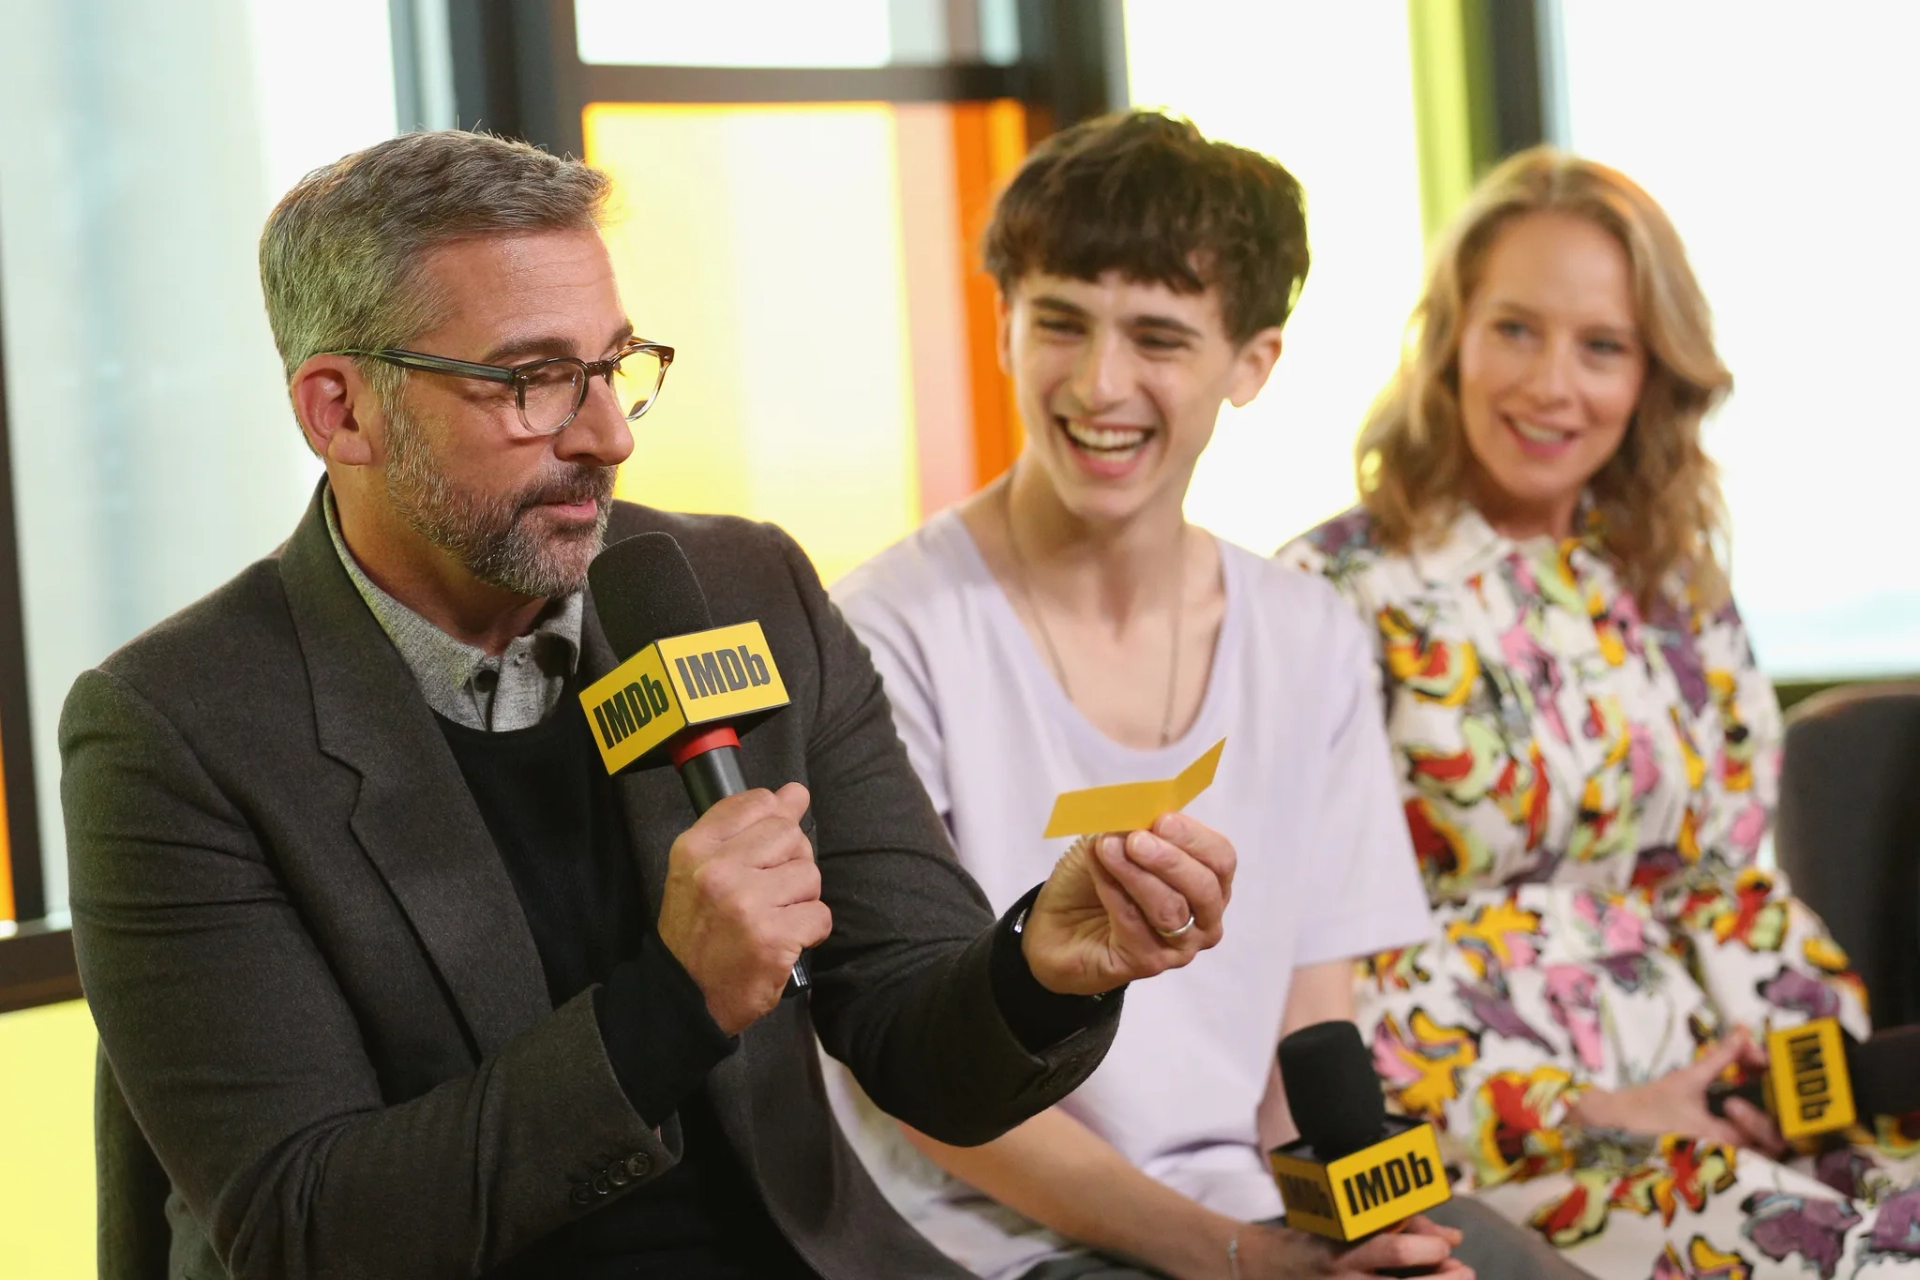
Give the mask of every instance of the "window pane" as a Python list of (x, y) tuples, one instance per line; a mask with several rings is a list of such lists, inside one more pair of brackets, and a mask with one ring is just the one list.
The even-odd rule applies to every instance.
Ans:
[(678, 510), (730, 513), (779, 523), (798, 539), (828, 582), (906, 534), (923, 516), (970, 492), (1004, 466), (1014, 445), (1007, 390), (994, 353), (992, 286), (974, 266), (972, 247), (993, 190), (1020, 160), (1025, 119), (1016, 103), (703, 106), (598, 104), (583, 119), (588, 159), (614, 178), (616, 220), (607, 233), (627, 309), (641, 335), (677, 348), (665, 389), (636, 429), (636, 450), (618, 482), (621, 497)]
[(1300, 302), (1286, 329), (1284, 353), (1266, 390), (1247, 409), (1224, 408), (1214, 440), (1200, 462), (1186, 505), (1190, 519), (1262, 553), (1356, 501), (1352, 446), (1365, 409), (1393, 370), (1405, 321), (1418, 291), (1422, 266), (1422, 234), (1410, 57), (1404, 6), (1334, 5), (1318, 0), (1281, 0), (1256, 6), (1225, 0), (1188, 0), (1180, 5), (1144, 0), (1126, 5), (1129, 84), (1134, 103), (1169, 107), (1192, 118), (1208, 135), (1271, 154), (1300, 179), (1307, 193), (1313, 265)]
[(730, 67), (877, 67), (892, 64), (938, 64), (980, 61), (1009, 65), (1019, 58), (1015, 0), (738, 0), (575, 0), (576, 39), (581, 62), (600, 64)]
[(292, 531), (319, 471), (298, 435), (262, 308), (254, 249), (270, 205), (303, 172), (393, 131), (393, 95), (385, 0), (335, 0), (322, 23), (276, 0), (217, 0), (166, 6), (135, 0), (13, 6), (0, 48), (0, 286), (14, 483), (21, 555), (32, 736), (48, 905), (65, 906), (65, 858), (58, 795), (57, 715), (74, 677), (120, 644), (270, 552)]
[(673, 509), (743, 514), (780, 523), (801, 540), (829, 579), (902, 536), (918, 519), (913, 397), (895, 112), (883, 104), (763, 108), (599, 105), (584, 119), (588, 158), (615, 178), (621, 218), (608, 235), (627, 307), (641, 336), (675, 345), (677, 355), (660, 399), (638, 426), (635, 457), (622, 470), (621, 496)]
[(1707, 446), (1721, 464), (1733, 525), (1733, 582), (1763, 664), (1775, 676), (1832, 676), (1913, 671), (1920, 666), (1920, 559), (1911, 554), (1911, 478), (1920, 450), (1899, 386), (1884, 377), (1909, 366), (1913, 333), (1906, 306), (1920, 289), (1920, 243), (1912, 236), (1907, 166), (1889, 148), (1920, 111), (1920, 86), (1911, 73), (1911, 51), (1920, 37), (1920, 9), (1901, 5), (1793, 6), (1799, 20), (1738, 20), (1728, 6), (1613, 0), (1560, 6), (1569, 140), (1574, 149), (1626, 171), (1662, 202), (1678, 226), (1714, 312), (1721, 353), (1736, 378), (1736, 394), (1706, 433)]
[(576, 0), (576, 33), (582, 62), (651, 65), (763, 67), (791, 66), (856, 67), (884, 66), (894, 60), (889, 0), (717, 0)]

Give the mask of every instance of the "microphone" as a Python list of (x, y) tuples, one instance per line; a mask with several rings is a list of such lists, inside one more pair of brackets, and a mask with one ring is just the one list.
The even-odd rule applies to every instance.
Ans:
[[(740, 761), (739, 733), (752, 728), (790, 701), (759, 623), (753, 621), (715, 629), (707, 601), (691, 566), (675, 539), (662, 531), (629, 537), (604, 549), (589, 566), (589, 586), (603, 628), (620, 664), (580, 694), (608, 773), (672, 762), (698, 815), (725, 797), (749, 790)], [(804, 955), (794, 964), (785, 995), (792, 996), (811, 986)]]
[(1789, 1142), (1841, 1131), (1872, 1115), (1905, 1115), (1920, 1110), (1920, 1026), (1884, 1030), (1862, 1043), (1848, 1034), (1832, 1016), (1769, 1032), (1766, 1042), (1767, 1066), (1763, 1074), (1736, 1082), (1715, 1081), (1708, 1088), (1708, 1108), (1713, 1114), (1724, 1116), (1727, 1098), (1740, 1097), (1766, 1109)]
[[(1348, 1244), (1395, 1226), (1415, 1214), (1451, 1199), (1434, 1131), (1428, 1123), (1387, 1114), (1372, 1059), (1353, 1023), (1335, 1020), (1305, 1026), (1282, 1039), (1278, 1051), (1282, 1082), (1301, 1138), (1269, 1152), (1269, 1163), (1286, 1205), (1286, 1225)], [(1425, 1269), (1382, 1274), (1431, 1274)]]

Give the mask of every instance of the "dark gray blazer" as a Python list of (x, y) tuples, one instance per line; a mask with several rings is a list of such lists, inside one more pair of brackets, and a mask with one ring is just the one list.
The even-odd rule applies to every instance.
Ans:
[[(630, 1107), (613, 1074), (587, 993), (555, 1011), (514, 890), (431, 711), (336, 558), (317, 500), (283, 550), (126, 646), (74, 684), (60, 728), (76, 951), (111, 1073), (103, 1078), (99, 1152), (103, 1181), (102, 1275), (131, 1275), (154, 1232), (121, 1199), (147, 1174), (142, 1130), (168, 1181), (172, 1276), (464, 1278), (481, 1274), (604, 1202), (576, 1203), (576, 1192), (614, 1161), (638, 1174), (617, 1197), (673, 1166), (681, 1151), (677, 1121), (654, 1133)], [(745, 773), (756, 786), (803, 781), (834, 934), (814, 953), (811, 1003), (791, 999), (750, 1029), (708, 1080), (715, 1111), (782, 1230), (823, 1277), (961, 1275), (889, 1210), (839, 1136), (821, 1089), (813, 1032), (885, 1109), (949, 1143), (982, 1142), (1058, 1100), (1097, 1066), (1116, 1028), (1117, 1010), (1043, 1057), (1024, 1052), (1000, 1017), (988, 983), (993, 913), (957, 862), (895, 735), (878, 677), (796, 544), (772, 526), (616, 504), (608, 537), (662, 529), (679, 539), (707, 592), (716, 624), (761, 621), (793, 704), (744, 739)], [(643, 883), (657, 901), (671, 842), (694, 818), (678, 779), (659, 769), (623, 776), (618, 785)], [(580, 662), (589, 680), (615, 664), (589, 601)]]

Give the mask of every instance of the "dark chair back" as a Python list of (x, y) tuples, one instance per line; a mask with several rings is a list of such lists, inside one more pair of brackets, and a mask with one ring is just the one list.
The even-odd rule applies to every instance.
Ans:
[(1775, 846), (1780, 866), (1790, 876), (1795, 894), (1820, 914), (1867, 985), (1876, 1029), (1920, 1023), (1920, 681), (1835, 688), (1810, 698), (1789, 714)]

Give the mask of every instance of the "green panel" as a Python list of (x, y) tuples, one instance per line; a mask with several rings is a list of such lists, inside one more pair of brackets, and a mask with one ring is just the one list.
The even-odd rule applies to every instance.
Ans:
[(1447, 224), (1471, 191), (1476, 175), (1476, 135), (1473, 83), (1477, 60), (1474, 55), (1469, 0), (1408, 0), (1409, 38), (1412, 65), (1423, 224), (1429, 242)]

